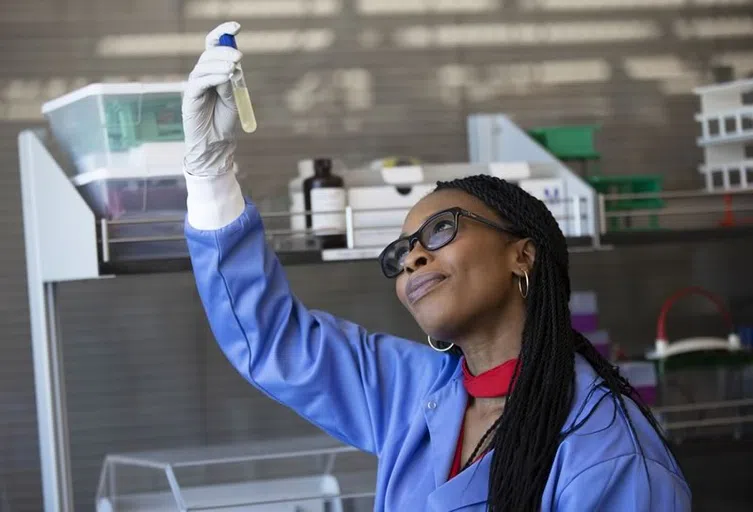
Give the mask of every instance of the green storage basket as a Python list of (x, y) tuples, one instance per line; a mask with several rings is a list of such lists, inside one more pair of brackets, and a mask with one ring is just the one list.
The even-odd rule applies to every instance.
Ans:
[[(659, 175), (627, 175), (623, 176), (591, 176), (586, 178), (590, 185), (600, 194), (627, 194), (660, 193), (663, 189), (663, 177)], [(664, 200), (657, 197), (642, 198), (608, 199), (604, 202), (606, 212), (641, 210), (659, 210), (665, 206)], [(633, 228), (631, 217), (611, 217), (608, 222), (608, 230), (617, 231), (642, 228)], [(658, 215), (649, 215), (647, 228), (651, 230), (659, 229), (659, 222)]]
[(528, 134), (556, 157), (563, 160), (599, 160), (601, 156), (595, 148), (595, 132), (600, 128), (595, 125), (573, 125), (567, 126), (540, 127), (529, 130)]

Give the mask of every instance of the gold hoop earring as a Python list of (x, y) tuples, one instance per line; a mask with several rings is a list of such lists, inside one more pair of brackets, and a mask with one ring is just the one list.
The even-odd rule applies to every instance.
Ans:
[(451, 343), (447, 344), (443, 342), (435, 342), (438, 343), (442, 343), (446, 345), (446, 347), (445, 348), (441, 348), (437, 345), (433, 344), (435, 343), (430, 336), (427, 335), (428, 344), (432, 347), (431, 348), (438, 352), (446, 352), (453, 348), (455, 343)]
[(518, 276), (518, 283), (519, 291), (522, 297), (522, 298), (526, 299), (528, 295), (529, 291), (529, 277), (527, 271), (523, 270), (525, 281), (525, 291), (524, 293), (523, 286), (523, 277)]

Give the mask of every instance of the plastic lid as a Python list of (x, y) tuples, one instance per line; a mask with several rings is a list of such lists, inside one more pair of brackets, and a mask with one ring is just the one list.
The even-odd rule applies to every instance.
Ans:
[(224, 34), (220, 36), (219, 41), (219, 45), (222, 46), (226, 46), (231, 47), (237, 49), (237, 46), (236, 41), (234, 36), (230, 34)]
[(58, 97), (47, 102), (42, 105), (42, 113), (46, 115), (62, 107), (65, 107), (83, 99), (94, 96), (111, 95), (157, 94), (170, 93), (182, 94), (185, 89), (186, 82), (148, 83), (131, 82), (123, 83), (93, 83)]
[(314, 170), (317, 175), (322, 173), (327, 174), (331, 173), (332, 167), (332, 160), (328, 158), (317, 158), (313, 160), (313, 164)]

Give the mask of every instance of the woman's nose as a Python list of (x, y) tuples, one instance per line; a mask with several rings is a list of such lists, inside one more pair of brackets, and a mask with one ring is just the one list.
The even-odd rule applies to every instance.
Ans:
[(406, 257), (404, 264), (404, 269), (409, 274), (428, 264), (432, 257), (429, 251), (426, 251), (424, 247), (420, 243), (416, 243), (413, 248)]

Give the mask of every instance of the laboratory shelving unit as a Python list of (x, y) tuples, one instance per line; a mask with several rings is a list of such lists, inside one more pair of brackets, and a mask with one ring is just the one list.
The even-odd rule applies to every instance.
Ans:
[(753, 101), (747, 98), (753, 91), (753, 78), (699, 87), (694, 91), (700, 100), (700, 112), (694, 117), (701, 126), (701, 136), (696, 140), (704, 155), (704, 163), (698, 168), (705, 178), (707, 191), (720, 190), (744, 189), (753, 187), (753, 159), (746, 151), (746, 146), (750, 147), (753, 142)]
[[(110, 278), (125, 274), (190, 271), (190, 263), (182, 233), (183, 217), (144, 219), (132, 222), (173, 225), (165, 234), (145, 236), (122, 236), (122, 222), (97, 218), (50, 150), (47, 131), (26, 129), (19, 136), (20, 166), (30, 314), (44, 506), (47, 512), (74, 512), (67, 408), (61, 338), (57, 314), (57, 285), (62, 282)], [(753, 232), (750, 227), (720, 230), (713, 222), (650, 233), (608, 233), (603, 229), (611, 215), (641, 215), (641, 212), (605, 212), (604, 203), (613, 197), (594, 194), (593, 189), (581, 189), (577, 180), (568, 188), (570, 197), (556, 198), (578, 205), (566, 211), (562, 221), (573, 223), (568, 240), (572, 251), (607, 250), (623, 244), (669, 241), (715, 236), (750, 236)], [(382, 247), (358, 247), (354, 245), (353, 217), (356, 213), (349, 208), (345, 210), (348, 244), (347, 248), (322, 250), (297, 247), (288, 241), (297, 234), (288, 229), (268, 229), (267, 233), (283, 264), (292, 265), (374, 259)], [(161, 499), (175, 499), (186, 491), (170, 475), (178, 458), (184, 463), (221, 462), (211, 447), (188, 452), (109, 456), (103, 469), (102, 498), (108, 498), (108, 483), (117, 465), (148, 465), (164, 473), (168, 487)], [(719, 195), (705, 192), (652, 194), (681, 202), (689, 197), (709, 202), (702, 215), (707, 220), (713, 212), (722, 212)], [(698, 212), (698, 204), (691, 209), (669, 205), (657, 214), (672, 218)], [(465, 164), (469, 174), (486, 170), (493, 173), (496, 162), (482, 163)], [(270, 224), (291, 212), (262, 214)], [(334, 442), (320, 451), (336, 454), (345, 449)], [(251, 448), (245, 455), (252, 459), (264, 448)], [(533, 162), (551, 170), (553, 163)], [(123, 253), (133, 255), (135, 247), (138, 258), (122, 257)], [(524, 155), (509, 157), (519, 162)], [(361, 488), (355, 495), (368, 492)], [(652, 210), (646, 214), (656, 215), (658, 211)], [(740, 194), (753, 191), (741, 189)]]

